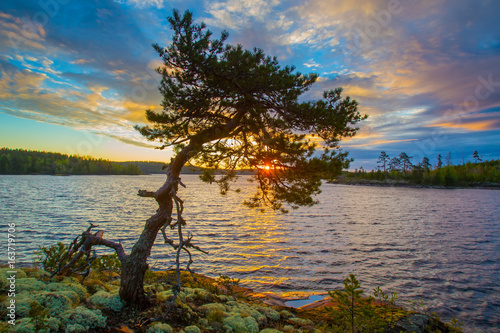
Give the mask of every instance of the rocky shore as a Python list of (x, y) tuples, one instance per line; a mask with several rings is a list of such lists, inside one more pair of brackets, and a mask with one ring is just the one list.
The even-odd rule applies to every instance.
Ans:
[[(304, 293), (281, 295), (270, 293), (255, 293), (251, 289), (240, 287), (231, 279), (223, 281), (200, 275), (182, 274), (183, 288), (172, 308), (173, 293), (171, 288), (175, 280), (174, 271), (147, 272), (145, 289), (151, 299), (151, 306), (143, 311), (132, 310), (124, 306), (119, 297), (119, 274), (111, 272), (94, 273), (82, 282), (78, 277), (55, 277), (50, 279), (45, 271), (29, 268), (18, 269), (15, 281), (15, 309), (10, 317), (3, 313), (4, 319), (0, 324), (0, 332), (96, 332), (199, 333), (203, 332), (256, 333), (342, 332), (341, 323), (334, 320), (345, 320), (335, 314), (340, 306), (325, 294), (323, 299), (297, 308), (288, 307), (284, 304), (293, 299), (306, 299), (310, 296)], [(373, 302), (373, 310), (390, 317), (387, 327), (376, 332), (460, 332), (451, 330), (449, 326), (430, 316), (410, 312), (382, 302)], [(0, 287), (4, 292), (12, 282), (8, 280), (11, 274), (9, 268), (0, 268)], [(4, 309), (8, 308), (11, 300), (4, 295), (1, 301)]]

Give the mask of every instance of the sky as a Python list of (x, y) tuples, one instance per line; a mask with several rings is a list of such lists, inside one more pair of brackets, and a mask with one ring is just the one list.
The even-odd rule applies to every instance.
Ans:
[(404, 151), (417, 163), (426, 155), (435, 165), (438, 155), (449, 156), (454, 164), (470, 160), (475, 150), (485, 159), (500, 159), (500, 2), (493, 0), (357, 0), (233, 0), (229, 1), (173, 0), (119, 0), (111, 1), (43, 0), (0, 1), (0, 147), (43, 150), (123, 161), (138, 160), (169, 161), (172, 151), (154, 149), (155, 144), (144, 139), (132, 126), (146, 122), (144, 115), (146, 109), (160, 110), (159, 75), (154, 71), (161, 63), (151, 44), (169, 45), (171, 34), (166, 19), (174, 8), (193, 11), (196, 22), (204, 21), (217, 37), (223, 29), (230, 33), (228, 43), (261, 48), (268, 55), (276, 56), (282, 65), (294, 65), (300, 73), (317, 73), (320, 77), (312, 89), (303, 96), (303, 100), (320, 100), (323, 91), (343, 87), (344, 93), (359, 101), (359, 111), (370, 116), (362, 122), (357, 137), (341, 142), (341, 147), (355, 159), (351, 168), (373, 169), (381, 150), (393, 157)]

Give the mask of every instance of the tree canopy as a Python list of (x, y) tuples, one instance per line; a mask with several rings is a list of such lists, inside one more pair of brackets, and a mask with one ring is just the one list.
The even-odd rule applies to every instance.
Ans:
[[(314, 201), (311, 196), (319, 192), (320, 178), (338, 174), (348, 163), (347, 154), (337, 149), (339, 140), (345, 137), (352, 137), (358, 129), (355, 124), (366, 117), (357, 112), (358, 103), (348, 97), (341, 98), (342, 88), (324, 92), (322, 101), (298, 102), (299, 96), (308, 90), (319, 77), (315, 74), (300, 74), (291, 66), (281, 67), (275, 57), (266, 56), (261, 49), (246, 50), (240, 45), (225, 45), (229, 33), (223, 31), (219, 39), (212, 39), (212, 34), (203, 23), (195, 25), (191, 12), (187, 11), (182, 15), (176, 10), (168, 20), (174, 33), (171, 45), (165, 48), (153, 45), (164, 62), (158, 71), (162, 76), (160, 90), (163, 96), (162, 110), (158, 112), (147, 110), (146, 115), (151, 125), (137, 127), (144, 136), (162, 143), (162, 148), (171, 146), (179, 153), (184, 150), (187, 160), (196, 165), (227, 170), (226, 175), (217, 180), (213, 174), (205, 174), (203, 180), (211, 182), (217, 181), (224, 193), (235, 169), (257, 169), (258, 193), (245, 204), (260, 208), (265, 202), (275, 209), (283, 209), (282, 203), (288, 203), (293, 207), (312, 205)], [(317, 153), (318, 141), (322, 141), (325, 149), (322, 154)]]
[[(246, 50), (240, 45), (225, 45), (229, 33), (223, 31), (219, 39), (212, 39), (212, 34), (203, 23), (193, 23), (192, 12), (186, 11), (182, 16), (176, 9), (168, 20), (173, 32), (172, 43), (165, 48), (153, 45), (164, 63), (158, 70), (162, 77), (160, 88), (163, 98), (161, 111), (146, 110), (146, 117), (151, 125), (135, 127), (148, 139), (159, 141), (162, 148), (174, 147), (174, 156), (166, 168), (166, 181), (157, 191), (140, 190), (137, 195), (156, 199), (159, 207), (145, 223), (144, 229), (128, 255), (121, 244), (102, 238), (102, 232), (93, 233), (92, 226), (79, 238), (77, 259), (87, 253), (96, 245), (108, 246), (115, 250), (122, 265), (119, 297), (129, 305), (142, 307), (148, 303), (144, 290), (144, 274), (148, 268), (147, 259), (160, 231), (166, 244), (174, 248), (177, 278), (172, 305), (181, 289), (180, 272), (181, 253), (188, 256), (187, 271), (192, 263), (191, 249), (205, 252), (193, 243), (193, 235), (183, 233), (183, 226), (187, 223), (182, 214), (187, 205), (179, 196), (180, 174), (183, 166), (190, 163), (212, 169), (203, 174), (203, 181), (218, 183), (222, 193), (226, 193), (238, 169), (255, 169), (254, 180), (258, 183), (256, 195), (247, 201), (247, 205), (263, 209), (264, 205), (286, 212), (285, 203), (293, 208), (315, 204), (312, 195), (320, 193), (321, 178), (331, 178), (350, 164), (346, 153), (337, 148), (341, 138), (354, 136), (358, 128), (354, 126), (364, 118), (357, 110), (358, 103), (348, 97), (342, 98), (340, 88), (325, 92), (321, 101), (299, 102), (299, 98), (317, 79), (317, 74), (300, 74), (291, 66), (281, 67), (276, 58), (267, 56), (260, 49)], [(167, 233), (167, 227), (175, 232), (176, 242)], [(318, 141), (322, 142), (324, 152), (318, 152)]]

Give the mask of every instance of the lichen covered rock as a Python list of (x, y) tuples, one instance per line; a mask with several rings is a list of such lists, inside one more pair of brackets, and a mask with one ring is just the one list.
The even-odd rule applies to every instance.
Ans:
[(123, 308), (123, 304), (120, 298), (119, 294), (115, 294), (109, 293), (105, 291), (99, 291), (90, 297), (89, 300), (94, 304), (107, 310), (118, 312)]
[(34, 299), (40, 303), (45, 308), (49, 309), (49, 316), (57, 316), (73, 308), (73, 303), (69, 297), (65, 293), (67, 292), (44, 292), (46, 291), (34, 295)]
[(104, 328), (106, 325), (106, 317), (103, 316), (100, 310), (91, 310), (82, 306), (80, 306), (75, 309), (70, 310), (66, 312), (62, 315), (62, 320), (65, 327), (77, 324), (83, 326), (86, 330), (100, 328)]
[(293, 318), (289, 318), (288, 321), (289, 323), (303, 327), (306, 326), (312, 326), (313, 324), (312, 320), (295, 317), (291, 317)]
[[(12, 269), (10, 268), (6, 267), (4, 268), (0, 268), (0, 289), (2, 289), (8, 286), (9, 282), (7, 279), (8, 278), (12, 275), (15, 275), (16, 280), (19, 279), (23, 278), (27, 278), (27, 274), (21, 269)], [(13, 271), (17, 272), (14, 274), (10, 273), (8, 273)]]
[(201, 333), (202, 331), (197, 326), (193, 325), (189, 326), (188, 326), (184, 328), (184, 332), (187, 333)]
[[(172, 289), (157, 293), (156, 296), (159, 301), (163, 302), (172, 300), (174, 295), (173, 291), (171, 290)], [(177, 297), (183, 302), (185, 302), (186, 298), (186, 293), (182, 291), (178, 293)]]
[(275, 329), (268, 328), (261, 330), (260, 333), (283, 333), (282, 331)]
[(223, 324), (225, 329), (227, 333), (259, 333), (259, 327), (257, 321), (253, 317), (249, 316), (244, 318), (234, 313), (223, 319)]
[(67, 283), (56, 283), (52, 282), (47, 285), (46, 288), (49, 291), (56, 291), (60, 292), (67, 291), (75, 293), (78, 297), (77, 303), (85, 299), (88, 295), (86, 288), (84, 287), (79, 283), (73, 283), (75, 282)]
[(222, 304), (218, 303), (209, 303), (201, 306), (197, 309), (206, 315), (208, 315), (213, 312), (216, 311), (220, 311), (224, 312), (226, 311), (226, 307)]
[(65, 333), (83, 333), (88, 331), (88, 329), (82, 325), (78, 324), (68, 324), (65, 330)]
[(16, 321), (16, 325), (15, 325), (11, 328), (10, 332), (17, 333), (30, 333), (35, 332), (35, 327), (34, 325), (29, 318), (23, 318), (21, 319)]
[(18, 293), (23, 292), (29, 292), (45, 290), (47, 286), (46, 284), (40, 281), (35, 278), (17, 278), (16, 281), (16, 289)]
[(184, 288), (183, 290), (186, 294), (186, 301), (190, 302), (199, 301), (206, 302), (210, 302), (214, 299), (213, 295), (206, 290), (202, 288)]
[(264, 315), (270, 320), (274, 321), (278, 321), (280, 318), (280, 313), (277, 311), (269, 307), (260, 307), (259, 309), (258, 307), (258, 311)]
[(156, 323), (152, 325), (151, 325), (146, 332), (149, 333), (172, 333), (173, 331), (172, 327), (170, 325), (163, 323)]
[(286, 310), (283, 310), (279, 312), (281, 318), (286, 320), (293, 317), (295, 316), (290, 312)]

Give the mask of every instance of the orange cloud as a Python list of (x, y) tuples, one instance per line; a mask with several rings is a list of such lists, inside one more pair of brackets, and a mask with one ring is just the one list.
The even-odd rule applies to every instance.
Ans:
[(474, 121), (466, 123), (452, 123), (450, 122), (446, 123), (442, 123), (424, 126), (427, 127), (435, 127), (450, 128), (463, 129), (469, 131), (483, 131), (492, 130), (497, 128), (497, 120), (484, 120), (482, 121)]
[(373, 146), (377, 145), (388, 144), (404, 142), (415, 141), (419, 139), (404, 139), (402, 140), (376, 140), (371, 142), (360, 144), (349, 144), (344, 146), (349, 147), (358, 147)]

